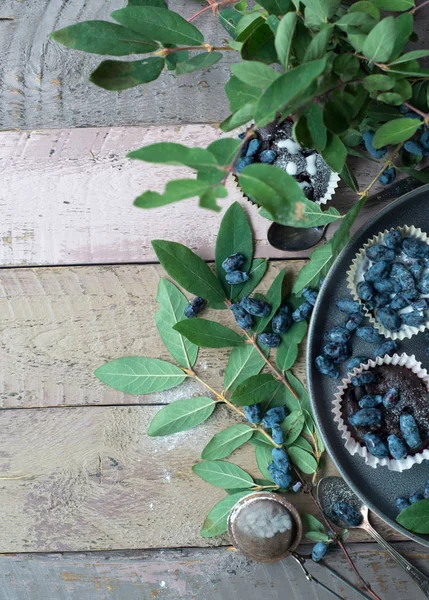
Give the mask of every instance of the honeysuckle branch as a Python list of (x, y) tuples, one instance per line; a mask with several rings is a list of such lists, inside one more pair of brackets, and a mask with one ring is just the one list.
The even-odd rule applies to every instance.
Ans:
[(393, 165), (393, 160), (395, 159), (403, 145), (402, 141), (401, 143), (397, 145), (388, 159), (384, 163), (382, 167), (367, 187), (362, 191), (356, 192), (360, 197), (367, 196), (368, 193), (375, 184), (384, 171), (389, 167)]
[(426, 126), (429, 122), (429, 114), (423, 112), (418, 109), (409, 103), (408, 102), (404, 102), (403, 104), (412, 111), (419, 115), (420, 116), (424, 119)]
[(221, 6), (235, 3), (238, 1), (236, 0), (222, 0), (218, 2), (212, 2), (209, 0), (209, 5), (200, 10), (189, 18), (188, 17), (187, 21), (190, 22), (202, 14), (209, 10), (212, 10), (214, 14), (215, 14), (219, 6)]
[(429, 4), (429, 0), (427, 0), (418, 6), (414, 7), (407, 12), (410, 12), (411, 14), (415, 14), (415, 12), (426, 5), (428, 5)]
[(227, 46), (214, 46), (210, 44), (206, 43), (198, 46), (185, 46), (174, 48), (163, 48), (152, 53), (153, 56), (167, 57), (171, 54), (183, 51), (193, 51), (203, 50), (207, 52), (218, 51), (234, 51), (233, 49)]

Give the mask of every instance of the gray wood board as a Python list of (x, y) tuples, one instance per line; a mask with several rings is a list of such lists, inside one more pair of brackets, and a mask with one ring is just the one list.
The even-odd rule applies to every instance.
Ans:
[[(89, 553), (4, 555), (0, 557), (1, 600), (176, 600), (180, 598), (205, 600), (331, 600), (332, 596), (306, 581), (298, 565), (290, 558), (278, 563), (268, 564), (253, 563), (231, 549), (223, 547), (215, 549), (195, 549)], [(379, 595), (390, 600), (420, 600), (423, 596), (404, 572), (377, 546), (368, 543), (354, 545), (350, 552), (359, 570)], [(308, 569), (316, 577), (331, 587), (346, 600), (358, 600), (359, 596), (331, 576), (320, 564), (308, 563)], [(407, 543), (395, 543), (395, 548), (424, 572), (428, 570), (427, 555), (417, 544)], [(341, 552), (335, 550), (328, 555), (327, 564), (351, 582), (356, 583)], [(311, 546), (304, 546), (303, 553), (310, 552)]]
[[(103, 90), (90, 83), (87, 78), (104, 57), (66, 49), (48, 38), (54, 30), (82, 21), (93, 19), (111, 20), (110, 13), (126, 4), (125, 0), (43, 0), (3, 0), (0, 6), (0, 17), (15, 17), (11, 20), (0, 20), (0, 129), (29, 128), (78, 127), (151, 123), (193, 123), (222, 121), (228, 114), (228, 104), (223, 88), (230, 75), (228, 66), (235, 61), (236, 52), (225, 53), (222, 61), (208, 69), (179, 77), (166, 71), (155, 83), (116, 93)], [(209, 43), (220, 46), (228, 36), (215, 17), (210, 12), (195, 21)], [(188, 18), (204, 4), (185, 0), (170, 0), (169, 7)]]

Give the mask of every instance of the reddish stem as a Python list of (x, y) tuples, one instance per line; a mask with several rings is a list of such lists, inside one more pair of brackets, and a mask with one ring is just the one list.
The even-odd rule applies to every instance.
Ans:
[(204, 8), (200, 10), (188, 19), (186, 21), (190, 22), (205, 12), (211, 9), (212, 9), (215, 14), (215, 12), (219, 6), (231, 4), (237, 2), (237, 0), (223, 0), (219, 2), (215, 2), (208, 0), (209, 4), (209, 5)]
[(415, 12), (426, 5), (428, 5), (429, 4), (429, 0), (427, 0), (420, 5), (409, 10), (410, 13), (415, 14)]
[[(429, 115), (421, 111), (413, 106), (407, 102), (404, 102), (403, 104), (412, 111), (419, 115), (420, 116), (426, 121), (429, 117)], [(429, 2), (429, 0), (428, 0), (428, 4)]]

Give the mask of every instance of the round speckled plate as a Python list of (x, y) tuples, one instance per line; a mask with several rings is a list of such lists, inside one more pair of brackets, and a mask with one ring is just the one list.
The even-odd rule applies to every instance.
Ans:
[[(424, 545), (429, 547), (429, 536), (410, 533), (395, 522), (398, 512), (395, 505), (395, 499), (399, 496), (408, 496), (418, 490), (422, 490), (426, 481), (429, 477), (429, 464), (423, 463), (401, 473), (389, 470), (385, 467), (373, 468), (365, 464), (364, 459), (357, 455), (352, 456), (346, 449), (332, 414), (332, 401), (336, 387), (341, 379), (336, 381), (322, 375), (314, 368), (314, 359), (321, 351), (324, 333), (335, 325), (342, 324), (344, 316), (335, 306), (336, 300), (343, 296), (350, 296), (347, 286), (346, 273), (356, 253), (367, 240), (379, 232), (389, 228), (404, 225), (414, 225), (429, 233), (429, 184), (399, 198), (376, 215), (361, 228), (340, 254), (325, 280), (319, 295), (313, 314), (309, 330), (307, 350), (307, 377), (313, 411), (328, 452), (347, 483), (364, 502), (389, 525), (404, 535)], [(429, 370), (429, 358), (425, 352), (428, 343), (422, 332), (412, 338), (399, 341), (399, 351), (415, 355), (425, 368)], [(353, 340), (353, 355), (367, 355), (375, 349), (375, 345), (368, 345), (354, 335)], [(346, 369), (342, 365), (340, 377), (345, 377)], [(369, 324), (367, 317), (364, 324)]]

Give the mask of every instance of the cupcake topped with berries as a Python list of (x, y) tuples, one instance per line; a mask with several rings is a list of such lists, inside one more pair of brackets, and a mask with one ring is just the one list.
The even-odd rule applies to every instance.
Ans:
[(403, 226), (380, 233), (367, 242), (357, 254), (347, 275), (348, 285), (354, 298), (360, 302), (371, 323), (382, 334), (393, 339), (404, 339), (426, 329), (429, 324), (429, 240), (426, 234), (412, 226)]
[[(293, 139), (293, 123), (290, 119), (280, 123), (274, 122), (264, 127), (255, 130), (254, 135), (243, 148), (241, 157), (237, 162), (235, 169), (239, 173), (247, 166), (253, 163), (261, 163), (272, 164), (286, 172), (295, 179), (303, 190), (307, 198), (319, 204), (325, 203), (330, 200), (339, 181), (339, 175), (332, 170), (317, 151), (304, 148)], [(246, 132), (242, 132), (239, 137), (243, 137)]]

